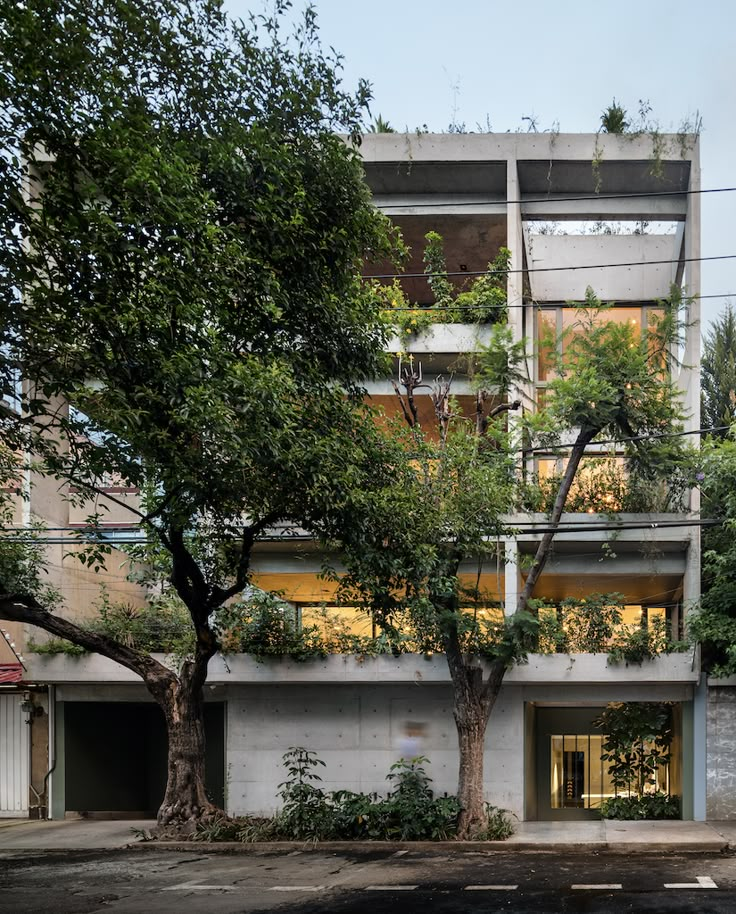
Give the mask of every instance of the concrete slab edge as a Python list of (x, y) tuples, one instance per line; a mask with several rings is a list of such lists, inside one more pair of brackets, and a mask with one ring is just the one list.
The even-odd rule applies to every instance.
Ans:
[(556, 843), (543, 843), (510, 839), (506, 841), (384, 842), (361, 841), (349, 842), (256, 842), (252, 843), (230, 842), (162, 841), (157, 840), (134, 842), (117, 849), (129, 851), (167, 851), (235, 854), (292, 852), (296, 850), (308, 853), (313, 851), (347, 853), (358, 855), (378, 851), (469, 851), (485, 851), (491, 853), (527, 852), (555, 854), (565, 853), (580, 854), (603, 853), (620, 854), (645, 853), (700, 854), (722, 853), (730, 849), (726, 840), (636, 843), (614, 842)]

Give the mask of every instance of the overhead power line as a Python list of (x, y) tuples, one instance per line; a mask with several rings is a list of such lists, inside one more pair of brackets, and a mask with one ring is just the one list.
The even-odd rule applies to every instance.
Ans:
[(643, 266), (664, 265), (736, 259), (736, 254), (731, 255), (718, 255), (698, 257), (643, 261), (634, 261), (615, 263), (537, 267), (495, 270), (472, 270), (385, 274), (367, 275), (363, 274), (360, 278), (364, 280), (405, 279), (443, 277), (451, 277), (476, 276), (490, 274), (502, 276), (513, 274), (548, 272), (560, 272), (586, 270), (595, 270)]
[[(452, 310), (462, 312), (496, 310), (533, 308), (544, 309), (574, 307), (586, 304), (581, 300), (567, 300), (563, 302), (538, 302), (534, 301), (507, 303), (496, 305), (458, 305), (454, 304), (450, 306), (417, 304), (410, 306), (401, 306), (386, 308), (387, 313), (398, 312), (428, 312)], [(727, 299), (736, 297), (736, 292), (727, 293), (700, 295), (683, 295), (684, 300)], [(632, 301), (606, 303), (608, 307), (614, 310), (627, 308), (638, 307), (641, 303)]]
[[(692, 435), (700, 435), (728, 430), (730, 426), (721, 426), (676, 432), (662, 433), (654, 433), (643, 435), (612, 439), (595, 440), (591, 441), (588, 447), (592, 445), (622, 444), (650, 440), (656, 440), (676, 438)], [(542, 452), (550, 453), (556, 450), (570, 449), (575, 446), (575, 442), (556, 445), (540, 446), (518, 449), (525, 453)]]
[[(439, 202), (425, 201), (405, 204), (384, 202), (377, 208), (410, 209), (425, 206), (433, 208), (464, 206), (479, 206), (484, 205), (505, 206), (518, 205), (523, 206), (531, 204), (580, 202), (631, 199), (640, 199), (736, 192), (736, 187), (722, 187), (724, 188), (691, 189), (629, 193), (599, 194), (572, 196), (549, 196), (537, 198), (506, 200), (495, 200), (451, 201)], [(650, 221), (669, 221), (665, 219), (653, 219)], [(614, 221), (640, 221), (616, 219)], [(383, 196), (378, 193), (374, 196)]]
[[(561, 533), (613, 532), (631, 530), (652, 530), (663, 529), (718, 526), (724, 522), (720, 519), (688, 519), (667, 519), (655, 521), (628, 521), (616, 522), (612, 520), (598, 522), (594, 521), (566, 521), (556, 526), (545, 525), (545, 522), (522, 521), (508, 524), (506, 536), (523, 536), (541, 534), (548, 532)], [(0, 543), (4, 538), (13, 543), (81, 545), (86, 542), (111, 546), (137, 544), (143, 544), (150, 541), (145, 535), (118, 537), (108, 540), (95, 534), (86, 539), (81, 536), (27, 537), (10, 535), (6, 532), (0, 535)], [(313, 541), (318, 537), (308, 532), (303, 532), (296, 535), (281, 536), (276, 534), (265, 534), (260, 541)]]
[(544, 534), (549, 532), (557, 534), (568, 533), (609, 532), (633, 530), (655, 530), (667, 528), (710, 527), (722, 525), (723, 521), (718, 519), (694, 519), (685, 521), (625, 522), (619, 524), (605, 523), (589, 523), (581, 522), (575, 525), (569, 522), (556, 526), (540, 526), (533, 529), (516, 529), (515, 536), (526, 536)]

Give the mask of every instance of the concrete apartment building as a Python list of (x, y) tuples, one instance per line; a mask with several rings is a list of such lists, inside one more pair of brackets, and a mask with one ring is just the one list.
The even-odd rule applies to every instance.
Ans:
[[(566, 303), (583, 299), (589, 285), (602, 300), (617, 303), (611, 315), (645, 329), (651, 312), (676, 282), (689, 297), (688, 329), (677, 378), (687, 416), (686, 430), (699, 429), (699, 377), (700, 201), (698, 138), (663, 137), (653, 164), (651, 139), (602, 135), (524, 134), (480, 135), (376, 134), (365, 137), (361, 151), (375, 203), (399, 225), (413, 255), (404, 272), (421, 275), (424, 234), (437, 230), (444, 238), (449, 273), (482, 272), (503, 245), (512, 251), (508, 281), (509, 321), (516, 339), (539, 340), (544, 330), (562, 331), (573, 313)], [(212, 660), (207, 688), (208, 776), (213, 794), (233, 814), (274, 810), (282, 755), (290, 745), (308, 746), (326, 762), (322, 783), (327, 788), (383, 792), (407, 721), (424, 722), (424, 751), (437, 792), (456, 790), (458, 757), (449, 674), (443, 656), (331, 657), (299, 664), (286, 659), (259, 663), (243, 655)], [(636, 665), (610, 665), (606, 654), (534, 654), (507, 674), (487, 731), (485, 763), (486, 798), (524, 820), (594, 817), (607, 790), (595, 718), (610, 701), (673, 701), (676, 738), (668, 775), (671, 792), (681, 795), (684, 819), (735, 816), (736, 753), (728, 729), (735, 707), (728, 683), (708, 689), (695, 649)], [(155, 708), (142, 684), (128, 671), (99, 657), (43, 657), (26, 652), (20, 680), (0, 696), (0, 815), (23, 814), (35, 806), (58, 818), (72, 812), (138, 813), (155, 810), (163, 790), (165, 737)], [(683, 632), (687, 610), (698, 600), (700, 583), (699, 529), (686, 523), (699, 515), (698, 492), (690, 492), (676, 509), (624, 517), (641, 527), (615, 533), (615, 556), (601, 561), (606, 516), (586, 513), (566, 516), (580, 531), (560, 534), (535, 592), (552, 601), (608, 592), (623, 593), (627, 623), (666, 618), (674, 634)], [(253, 580), (264, 589), (281, 591), (304, 621), (319, 604), (334, 604), (334, 586), (319, 577), (323, 557), (315, 543), (298, 530), (280, 530), (257, 545)], [(444, 323), (393, 347), (421, 361), (426, 380), (445, 373), (488, 334), (482, 325)], [(523, 580), (525, 559), (541, 536), (528, 527), (503, 542), (503, 560), (483, 571), (482, 587), (511, 613)], [(529, 410), (544, 394), (549, 369), (532, 344), (528, 380), (519, 392)], [(395, 411), (395, 396), (390, 378), (367, 385), (372, 401)], [(401, 281), (409, 300), (431, 305), (425, 278)], [(532, 470), (543, 476), (559, 467), (555, 455), (536, 454)], [(468, 379), (457, 373), (452, 389), (460, 399), (473, 393)], [(528, 515), (508, 522), (544, 527), (544, 515)], [(80, 574), (59, 558), (65, 581), (81, 581)], [(126, 529), (118, 508), (109, 514), (110, 529)], [(350, 622), (357, 628), (371, 624), (357, 614)], [(59, 528), (74, 522), (71, 517), (53, 517)], [(24, 632), (8, 632), (22, 648)]]

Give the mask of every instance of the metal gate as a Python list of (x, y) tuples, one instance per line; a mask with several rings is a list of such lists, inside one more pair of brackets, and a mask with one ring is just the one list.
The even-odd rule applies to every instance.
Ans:
[(22, 693), (0, 695), (0, 817), (26, 817), (28, 813), (29, 779), (29, 730), (26, 714), (21, 710)]

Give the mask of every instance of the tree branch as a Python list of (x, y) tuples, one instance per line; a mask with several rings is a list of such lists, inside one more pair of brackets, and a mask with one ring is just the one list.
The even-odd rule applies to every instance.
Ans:
[(53, 635), (70, 641), (90, 651), (106, 657), (131, 670), (145, 680), (147, 684), (154, 682), (160, 683), (164, 681), (168, 684), (175, 680), (175, 674), (148, 654), (137, 651), (103, 634), (88, 630), (48, 611), (29, 594), (0, 594), (0, 619), (33, 625)]
[(210, 590), (200, 567), (191, 554), (184, 541), (184, 530), (180, 527), (170, 529), (168, 540), (168, 545), (172, 558), (172, 564), (171, 583), (189, 610), (196, 630), (201, 626), (206, 626), (207, 620), (210, 613)]
[[(557, 495), (549, 520), (548, 526), (553, 529), (558, 526), (571, 487), (581, 460), (584, 455), (586, 447), (599, 432), (600, 428), (589, 428), (581, 430), (572, 449)], [(526, 580), (524, 588), (518, 599), (516, 610), (517, 613), (526, 609), (538, 579), (547, 561), (555, 531), (551, 528), (543, 537), (537, 549), (532, 566)]]
[(214, 588), (213, 599), (220, 605), (240, 593), (246, 585), (250, 566), (251, 553), (256, 537), (279, 520), (280, 515), (275, 512), (266, 515), (259, 521), (245, 528), (242, 534), (239, 558), (235, 582), (228, 588)]

